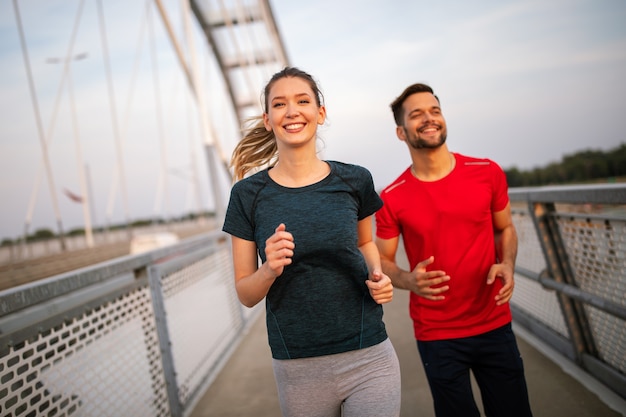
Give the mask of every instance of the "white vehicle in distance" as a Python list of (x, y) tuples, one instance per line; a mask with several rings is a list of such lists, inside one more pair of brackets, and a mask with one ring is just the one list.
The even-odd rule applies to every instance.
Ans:
[(141, 234), (132, 238), (130, 246), (130, 254), (138, 254), (148, 252), (152, 250), (175, 244), (179, 242), (179, 238), (176, 234), (168, 232), (159, 232), (157, 233)]

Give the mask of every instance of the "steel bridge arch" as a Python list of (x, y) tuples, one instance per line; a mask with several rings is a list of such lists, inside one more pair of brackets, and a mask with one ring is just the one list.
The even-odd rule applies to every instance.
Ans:
[[(269, 0), (187, 0), (183, 0), (183, 7), (188, 5), (196, 19), (212, 51), (223, 78), (229, 101), (240, 127), (250, 118), (261, 114), (260, 92), (271, 75), (288, 65), (288, 58)], [(195, 57), (192, 52), (189, 63), (184, 57), (179, 43), (174, 34), (166, 12), (160, 0), (155, 0), (190, 86), (198, 103), (201, 114), (207, 161), (216, 205), (216, 215), (220, 218), (224, 215), (225, 203), (220, 191), (218, 159), (230, 176), (229, 164), (230, 158), (225, 152), (218, 136), (212, 129), (203, 95)], [(187, 22), (187, 43), (192, 42), (193, 37), (189, 34), (191, 25)], [(189, 45), (191, 51), (194, 45)]]

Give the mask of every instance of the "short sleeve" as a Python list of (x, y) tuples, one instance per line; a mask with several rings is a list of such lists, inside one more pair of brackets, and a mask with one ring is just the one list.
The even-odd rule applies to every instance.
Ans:
[(252, 241), (254, 240), (254, 226), (251, 207), (254, 205), (249, 201), (251, 195), (245, 180), (241, 180), (232, 187), (229, 201), (222, 230), (229, 234), (242, 239)]
[(400, 231), (399, 226), (395, 219), (389, 203), (383, 199), (383, 207), (376, 212), (375, 220), (376, 218), (376, 236), (382, 239), (389, 239), (394, 238), (400, 235)]
[(491, 165), (493, 172), (492, 179), (493, 177), (493, 194), (491, 206), (492, 212), (498, 212), (502, 210), (506, 207), (509, 202), (508, 190), (508, 186), (506, 176), (504, 172), (500, 166), (496, 162), (491, 161)]
[(375, 213), (383, 206), (383, 202), (374, 187), (373, 179), (371, 173), (367, 169), (360, 167), (361, 174), (360, 175), (362, 179), (361, 182), (362, 183), (361, 190), (362, 197), (361, 199), (362, 203), (358, 215), (358, 219), (361, 220)]

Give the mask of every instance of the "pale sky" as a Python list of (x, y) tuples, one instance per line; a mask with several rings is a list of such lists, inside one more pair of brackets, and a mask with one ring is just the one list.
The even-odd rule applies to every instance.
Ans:
[[(291, 64), (311, 73), (319, 82), (326, 100), (328, 122), (319, 132), (323, 140), (323, 157), (362, 165), (371, 170), (378, 189), (390, 182), (410, 164), (406, 146), (396, 138), (389, 103), (408, 85), (420, 81), (431, 85), (439, 97), (448, 125), (448, 146), (452, 151), (495, 160), (504, 168), (528, 169), (560, 160), (565, 155), (588, 149), (610, 150), (626, 142), (626, 80), (626, 3), (622, 0), (505, 0), (420, 2), (384, 0), (316, 1), (271, 0), (272, 6)], [(198, 124), (192, 115), (194, 106), (185, 92), (185, 83), (159, 19), (153, 19), (159, 63), (161, 117), (157, 119), (148, 38), (144, 38), (140, 76), (131, 84), (133, 63), (136, 57), (143, 1), (135, 0), (106, 0), (104, 4), (114, 79), (117, 111), (125, 156), (129, 218), (184, 214), (196, 207), (190, 175), (194, 159), (201, 179), (203, 209), (212, 206)], [(43, 156), (11, 0), (0, 1), (0, 192), (2, 200), (0, 215), (0, 238), (15, 238), (22, 233)], [(83, 163), (89, 167), (96, 224), (102, 224), (110, 212), (112, 222), (124, 221), (125, 211), (120, 189), (111, 189), (115, 181), (116, 151), (95, 1), (86, 0), (74, 50), (88, 57), (71, 65)], [(47, 63), (47, 59), (66, 56), (78, 2), (67, 0), (23, 0), (19, 1), (44, 131), (50, 129), (62, 65)], [(65, 231), (83, 226), (82, 209), (61, 193), (64, 188), (79, 194), (77, 153), (68, 90), (64, 90), (48, 152)], [(30, 232), (42, 228), (57, 229), (45, 175), (37, 193)], [(237, 137), (236, 127), (221, 103), (209, 103), (218, 138), (229, 153)], [(161, 140), (167, 150), (168, 192), (166, 198), (159, 169)], [(166, 0), (176, 24), (180, 26), (177, 1)], [(201, 48), (202, 37), (198, 36), (195, 48)]]

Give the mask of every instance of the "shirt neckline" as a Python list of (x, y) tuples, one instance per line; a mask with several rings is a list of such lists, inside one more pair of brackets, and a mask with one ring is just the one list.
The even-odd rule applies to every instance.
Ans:
[(305, 191), (313, 189), (323, 185), (330, 180), (333, 175), (335, 171), (335, 167), (332, 162), (327, 160), (322, 160), (328, 165), (330, 169), (327, 175), (318, 181), (310, 184), (299, 187), (290, 187), (282, 185), (273, 180), (269, 174), (269, 170), (272, 168), (268, 168), (263, 172), (267, 182), (276, 188), (283, 190), (292, 192)]

